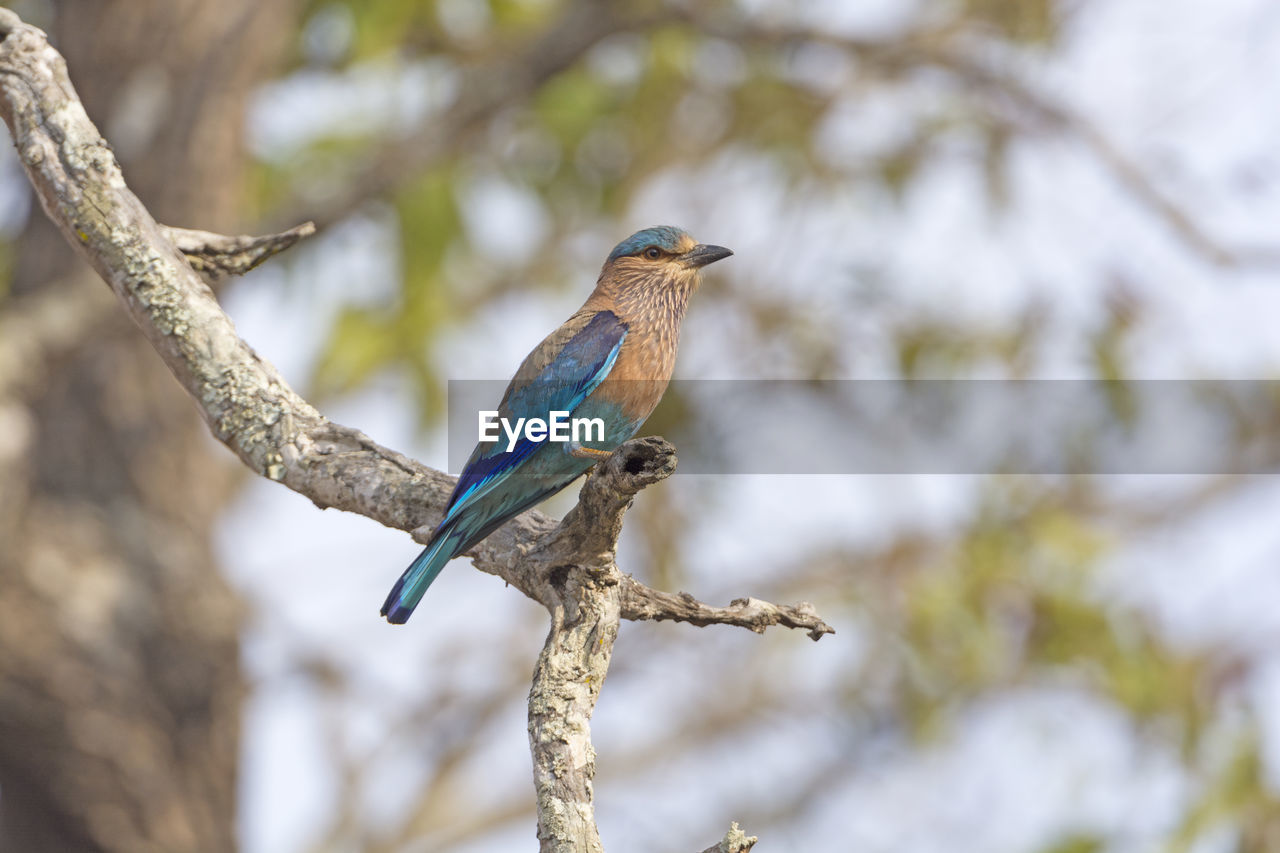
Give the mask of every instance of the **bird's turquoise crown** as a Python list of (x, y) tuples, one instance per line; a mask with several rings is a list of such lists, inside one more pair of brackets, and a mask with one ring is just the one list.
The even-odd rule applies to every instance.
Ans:
[(667, 252), (676, 253), (680, 251), (680, 245), (683, 240), (688, 239), (687, 233), (682, 229), (672, 226), (656, 226), (639, 231), (618, 244), (609, 255), (608, 261), (612, 261), (618, 258), (634, 254), (650, 246), (656, 246)]

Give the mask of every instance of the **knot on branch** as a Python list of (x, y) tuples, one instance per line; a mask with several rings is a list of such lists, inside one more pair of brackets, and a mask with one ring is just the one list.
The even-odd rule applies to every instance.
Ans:
[(648, 436), (624, 442), (607, 460), (597, 466), (584, 489), (584, 497), (591, 488), (607, 488), (621, 495), (632, 497), (642, 489), (669, 477), (676, 470), (677, 460), (675, 447), (661, 436)]
[(568, 513), (551, 536), (539, 543), (530, 557), (547, 565), (595, 565), (614, 572), (613, 557), (622, 528), (623, 516), (639, 490), (667, 478), (674, 472), (677, 462), (674, 445), (660, 437), (650, 436), (625, 442), (608, 458), (593, 468), (580, 492), (578, 504)]

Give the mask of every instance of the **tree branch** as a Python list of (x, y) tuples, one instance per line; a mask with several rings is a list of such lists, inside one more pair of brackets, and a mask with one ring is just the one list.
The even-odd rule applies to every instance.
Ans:
[[(72, 349), (85, 337), (88, 329), (115, 307), (110, 294), (98, 288), (86, 289), (82, 275), (72, 275), (44, 285), (38, 290), (10, 301), (0, 317), (0, 399), (17, 395), (44, 382), (46, 365)], [(313, 223), (305, 223), (283, 233), (261, 237), (233, 237), (160, 225), (160, 229), (196, 269), (212, 281), (228, 275), (241, 275), (315, 231)]]
[(527, 557), (544, 580), (540, 587), (540, 599), (551, 612), (552, 626), (536, 665), (530, 697), (528, 723), (538, 807), (538, 836), (542, 850), (599, 853), (602, 849), (594, 819), (592, 781), (595, 770), (595, 754), (590, 740), (589, 721), (608, 669), (621, 618), (620, 574), (614, 558), (624, 513), (639, 490), (669, 476), (676, 468), (674, 448), (662, 438), (651, 437), (629, 441), (594, 470), (581, 490), (579, 502), (553, 533), (539, 541)]
[(246, 236), (228, 236), (202, 231), (164, 226), (160, 227), (170, 241), (186, 258), (193, 269), (215, 278), (231, 275), (243, 275), (274, 255), (291, 247), (300, 240), (315, 234), (316, 228), (313, 222), (306, 222), (280, 233), (260, 237)]
[[(111, 149), (88, 118), (68, 78), (64, 62), (39, 30), (23, 24), (13, 12), (0, 8), (0, 113), (11, 131), (21, 162), (46, 212), (68, 240), (108, 284), (201, 411), (213, 433), (251, 469), (310, 498), (317, 505), (356, 512), (424, 540), (443, 512), (454, 479), (379, 445), (357, 430), (331, 423), (291, 389), (275, 369), (243, 342), (188, 258), (215, 270), (247, 269), (308, 233), (308, 225), (268, 238), (228, 238), (160, 226), (128, 188)], [(614, 555), (624, 512), (639, 489), (667, 477), (675, 468), (674, 450), (664, 440), (651, 438), (629, 441), (586, 480), (578, 504), (559, 525), (539, 512), (527, 512), (490, 536), (471, 553), (478, 568), (499, 576), (550, 610), (552, 627), (537, 666), (528, 711), (542, 850), (600, 851), (591, 798), (594, 757), (587, 725), (607, 669), (626, 594), (629, 618), (678, 619), (700, 625), (716, 623), (746, 626), (758, 631), (771, 623), (807, 628), (814, 637), (830, 631), (807, 607), (783, 608), (752, 601), (740, 607), (712, 608), (681, 598), (671, 601), (620, 573)]]
[(834, 630), (820, 618), (810, 603), (802, 602), (794, 606), (778, 605), (750, 597), (734, 599), (727, 608), (704, 604), (686, 592), (675, 594), (653, 589), (627, 576), (622, 584), (622, 605), (624, 618), (635, 621), (647, 620), (685, 622), (700, 627), (715, 624), (734, 625), (762, 633), (769, 627), (777, 625), (806, 631), (813, 640), (818, 640), (825, 634), (835, 634)]
[(718, 844), (705, 849), (700, 853), (748, 853), (759, 840), (754, 836), (746, 836), (736, 822), (731, 824), (730, 830)]

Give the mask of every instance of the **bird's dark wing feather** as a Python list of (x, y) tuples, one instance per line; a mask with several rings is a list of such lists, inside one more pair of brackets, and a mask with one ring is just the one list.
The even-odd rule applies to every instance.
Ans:
[[(499, 410), (501, 415), (514, 423), (517, 418), (548, 418), (551, 411), (573, 411), (606, 378), (613, 366), (627, 331), (626, 325), (611, 311), (600, 311), (578, 323), (580, 327), (567, 341), (554, 333), (529, 355), (507, 389)], [(463, 471), (451, 499), (444, 523), (453, 518), (461, 507), (477, 500), (507, 478), (543, 444), (521, 437), (509, 453), (505, 433), (498, 442), (479, 445)], [(531, 376), (528, 367), (544, 365)]]

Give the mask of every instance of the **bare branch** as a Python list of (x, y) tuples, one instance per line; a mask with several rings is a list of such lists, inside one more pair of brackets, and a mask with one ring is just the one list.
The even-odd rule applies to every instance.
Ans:
[[(0, 111), (10, 128), (25, 169), (48, 215), (109, 285), (187, 391), (196, 400), (213, 433), (251, 469), (310, 498), (317, 505), (355, 512), (394, 528), (411, 531), (422, 542), (443, 513), (454, 479), (374, 442), (359, 431), (330, 422), (292, 390), (276, 370), (241, 340), (207, 287), (126, 185), (109, 147), (87, 117), (66, 74), (65, 64), (39, 30), (22, 24), (12, 12), (0, 8)], [(587, 516), (571, 512), (555, 541), (540, 544), (539, 559), (530, 559), (534, 546), (558, 525), (537, 511), (526, 513), (489, 537), (472, 552), (479, 569), (497, 575), (540, 602), (538, 569), (566, 552), (575, 536), (598, 548), (601, 532), (585, 530), (577, 520)], [(178, 239), (190, 246), (192, 231)], [(289, 233), (306, 233), (306, 225)]]
[(624, 513), (639, 490), (668, 477), (674, 472), (677, 462), (674, 447), (662, 437), (650, 436), (629, 441), (605, 461), (593, 468), (581, 490), (578, 503), (565, 517), (553, 534), (538, 543), (538, 548), (528, 555), (532, 560), (553, 563), (564, 553), (590, 555), (611, 556), (621, 533)]
[[(88, 288), (84, 275), (75, 274), (46, 284), (36, 291), (16, 298), (7, 304), (0, 318), (0, 399), (40, 385), (45, 375), (45, 366), (76, 346), (94, 323), (115, 310), (111, 296), (99, 287)], [(283, 233), (258, 237), (231, 237), (207, 232), (160, 226), (161, 230), (184, 255), (193, 268), (214, 280), (230, 275), (241, 275), (315, 231), (313, 223), (305, 223)]]
[(602, 850), (594, 819), (592, 779), (595, 771), (595, 753), (590, 741), (589, 722), (608, 669), (621, 618), (620, 573), (615, 562), (615, 551), (624, 513), (639, 490), (668, 477), (676, 468), (674, 448), (662, 438), (651, 437), (629, 441), (593, 470), (581, 492), (578, 504), (551, 535), (544, 538), (527, 556), (531, 562), (545, 567), (539, 597), (552, 613), (552, 627), (536, 665), (529, 701), (528, 724), (538, 805), (538, 835), (543, 853), (597, 853)]
[(300, 240), (316, 233), (315, 223), (306, 222), (281, 233), (257, 237), (251, 236), (226, 236), (203, 231), (161, 226), (161, 230), (186, 258), (193, 269), (215, 278), (231, 275), (243, 275), (274, 255), (291, 247)]
[(39, 30), (22, 24), (12, 12), (0, 8), (0, 109), (14, 139), (22, 163), (46, 212), (68, 239), (111, 287), (186, 390), (194, 397), (215, 435), (255, 471), (303, 493), (319, 504), (353, 510), (400, 529), (414, 529), (442, 507), (451, 486), (449, 478), (377, 445), (360, 432), (330, 423), (290, 388), (272, 367), (239, 338), (209, 289), (126, 185), (112, 152), (85, 114), (66, 73), (65, 64)]
[(753, 598), (734, 599), (727, 608), (704, 604), (686, 592), (675, 594), (652, 589), (627, 576), (622, 585), (622, 602), (624, 618), (634, 621), (648, 620), (686, 622), (700, 627), (717, 624), (745, 627), (759, 634), (774, 625), (806, 630), (811, 638), (816, 641), (826, 634), (835, 634), (834, 630), (820, 618), (810, 603), (802, 602), (793, 606), (779, 605)]
[(753, 836), (746, 836), (735, 821), (722, 840), (718, 844), (701, 851), (701, 853), (748, 853), (759, 840)]
[[(454, 480), (381, 446), (356, 430), (331, 423), (291, 389), (277, 371), (240, 339), (213, 295), (176, 244), (219, 269), (247, 268), (311, 232), (307, 225), (269, 238), (230, 238), (160, 227), (128, 188), (110, 148), (87, 117), (68, 78), (64, 62), (39, 30), (25, 25), (11, 12), (0, 8), (0, 110), (14, 138), (21, 162), (48, 216), (108, 284), (201, 411), (214, 434), (256, 472), (305, 495), (319, 505), (356, 512), (424, 539), (442, 513)], [(538, 662), (529, 701), (529, 730), (538, 803), (538, 834), (544, 851), (600, 851), (593, 811), (594, 754), (587, 726), (607, 670), (623, 609), (623, 593), (646, 604), (642, 617), (749, 625), (780, 624), (808, 628), (812, 636), (831, 631), (807, 610), (749, 602), (739, 609), (691, 608), (686, 600), (673, 604), (621, 574), (614, 559), (624, 512), (639, 489), (669, 476), (676, 466), (673, 448), (661, 438), (628, 441), (587, 479), (578, 504), (559, 525), (538, 512), (527, 512), (490, 536), (472, 554), (479, 569), (496, 574), (548, 608), (553, 626)]]

